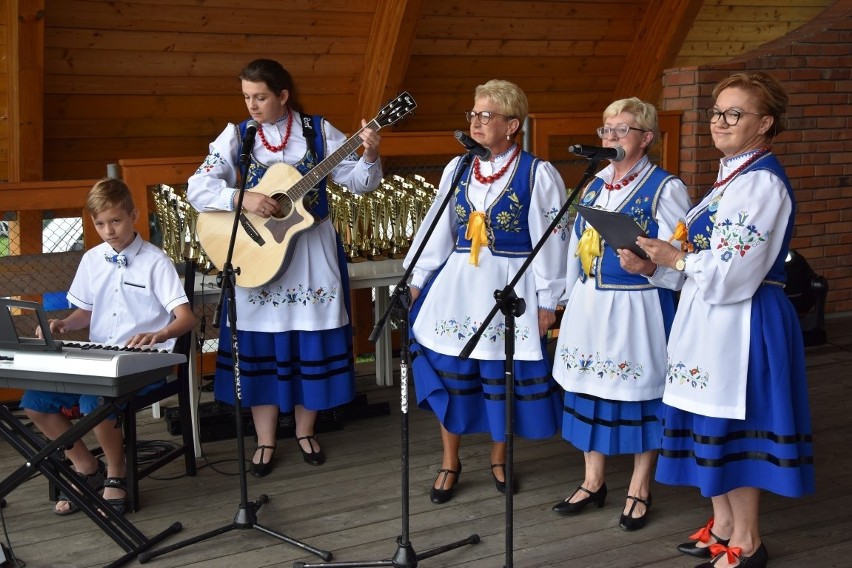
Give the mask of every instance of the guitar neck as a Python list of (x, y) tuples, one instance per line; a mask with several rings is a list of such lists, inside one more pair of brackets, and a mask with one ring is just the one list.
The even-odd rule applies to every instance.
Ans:
[(360, 136), (360, 132), (366, 128), (374, 130), (378, 130), (382, 127), (374, 119), (348, 139), (336, 150), (330, 154), (306, 174), (285, 193), (294, 201), (300, 200), (335, 168), (339, 164), (362, 144)]

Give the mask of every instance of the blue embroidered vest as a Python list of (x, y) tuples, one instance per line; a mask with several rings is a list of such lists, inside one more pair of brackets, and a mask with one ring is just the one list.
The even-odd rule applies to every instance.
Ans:
[[(674, 176), (662, 169), (652, 165), (649, 171), (639, 179), (630, 194), (617, 210), (631, 216), (652, 239), (657, 237), (659, 227), (656, 221), (656, 211), (660, 193), (665, 183)], [(629, 273), (621, 267), (615, 250), (605, 243), (601, 257), (594, 258), (594, 269), (597, 289), (634, 290), (655, 289), (643, 275)], [(596, 197), (603, 188), (604, 182), (601, 178), (595, 178), (588, 187), (581, 201), (582, 204), (591, 207)], [(589, 224), (579, 215), (574, 226), (575, 234), (580, 237)], [(584, 282), (587, 276), (581, 271), (580, 277)]]
[[(309, 149), (301, 161), (293, 165), (303, 176), (320, 162), (324, 157), (324, 139), (321, 132), (322, 116), (313, 116), (313, 120), (315, 136), (314, 146), (316, 150), (316, 157)], [(304, 202), (309, 212), (320, 220), (329, 217), (329, 208), (325, 177), (305, 198)], [(245, 189), (250, 189), (258, 184), (270, 165), (259, 163), (252, 153), (247, 171)], [(238, 125), (241, 141), (244, 137), (248, 119)]]
[[(529, 233), (528, 218), (535, 171), (541, 161), (525, 151), (521, 151), (517, 160), (509, 182), (501, 195), (485, 210), (488, 239), (488, 247), (494, 256), (521, 257), (529, 254), (533, 246)], [(465, 237), (468, 221), (474, 208), (471, 204), (467, 194), (473, 169), (468, 165), (462, 173), (461, 181), (456, 191), (456, 210), (458, 226), (455, 252), (469, 252), (471, 248), (471, 241)]]
[[(785, 184), (792, 206), (784, 237), (783, 244), (772, 266), (764, 279), (764, 283), (786, 283), (786, 276), (785, 263), (794, 226), (795, 208), (795, 196), (785, 171), (775, 155), (769, 153), (758, 159), (739, 174), (755, 170), (766, 170), (778, 176)], [(700, 210), (697, 214), (691, 215), (688, 224), (688, 240), (692, 244), (694, 253), (709, 249), (712, 232), (715, 226), (718, 203), (725, 191), (723, 191)]]

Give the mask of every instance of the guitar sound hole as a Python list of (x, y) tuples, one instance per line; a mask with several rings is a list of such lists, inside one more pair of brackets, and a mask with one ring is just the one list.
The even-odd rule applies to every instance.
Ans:
[(278, 214), (273, 215), (277, 218), (284, 218), (290, 215), (293, 209), (293, 205), (291, 200), (285, 197), (284, 199), (277, 199), (280, 205)]

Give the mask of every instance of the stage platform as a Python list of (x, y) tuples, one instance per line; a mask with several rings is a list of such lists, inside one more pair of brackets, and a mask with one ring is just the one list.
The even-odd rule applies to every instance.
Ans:
[[(359, 364), (359, 389), (373, 403), (389, 402), (391, 414), (348, 421), (343, 429), (319, 435), (329, 461), (319, 468), (304, 464), (293, 438), (279, 439), (274, 473), (260, 480), (249, 476), (249, 498), (265, 493), (271, 500), (257, 513), (260, 524), (334, 554), (335, 561), (382, 560), (392, 556), (400, 530), (400, 424), (398, 387), (377, 386), (372, 364)], [(609, 498), (605, 506), (574, 517), (558, 517), (549, 509), (582, 482), (583, 455), (556, 436), (543, 442), (516, 439), (515, 456), (521, 491), (515, 496), (513, 561), (516, 567), (695, 567), (696, 560), (678, 554), (674, 548), (711, 516), (710, 504), (693, 489), (653, 484), (654, 505), (647, 527), (629, 534), (617, 527), (633, 459), (623, 456), (608, 461)], [(852, 415), (852, 320), (852, 314), (828, 319), (828, 344), (807, 348), (816, 455), (817, 494), (796, 501), (765, 493), (762, 505), (762, 530), (773, 568), (808, 566), (849, 566), (852, 555), (852, 454), (849, 450)], [(482, 541), (420, 562), (420, 567), (502, 567), (504, 559), (504, 498), (496, 491), (489, 471), (489, 440), (484, 436), (465, 437), (461, 451), (464, 468), (455, 499), (439, 507), (429, 501), (429, 489), (440, 463), (440, 439), (433, 415), (415, 408), (410, 412), (411, 542), (418, 552), (478, 533)], [(130, 517), (146, 535), (173, 521), (181, 521), (183, 530), (166, 542), (175, 542), (230, 523), (240, 504), (234, 439), (205, 443), (196, 478), (181, 477), (178, 463), (141, 482), (141, 510)], [(15, 553), (31, 568), (86, 568), (106, 565), (122, 554), (117, 545), (82, 514), (60, 518), (51, 513), (46, 480), (37, 476), (10, 494), (2, 512)], [(152, 568), (292, 567), (295, 560), (316, 563), (319, 559), (257, 531), (235, 531), (150, 560)], [(165, 422), (145, 412), (139, 418), (139, 439), (172, 441)], [(20, 456), (5, 444), (0, 444), (0, 477), (19, 466)], [(255, 443), (248, 437), (248, 457)]]

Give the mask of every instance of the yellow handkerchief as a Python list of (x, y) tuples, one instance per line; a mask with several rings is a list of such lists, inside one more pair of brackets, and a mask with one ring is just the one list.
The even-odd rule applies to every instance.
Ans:
[(576, 256), (580, 258), (582, 268), (587, 277), (591, 276), (591, 269), (595, 258), (602, 255), (601, 238), (598, 232), (592, 226), (587, 226), (582, 235), (579, 241)]
[(475, 266), (478, 266), (479, 247), (487, 245), (486, 217), (484, 212), (476, 211), (471, 213), (467, 227), (465, 237), (471, 241), (471, 247), (469, 263)]

